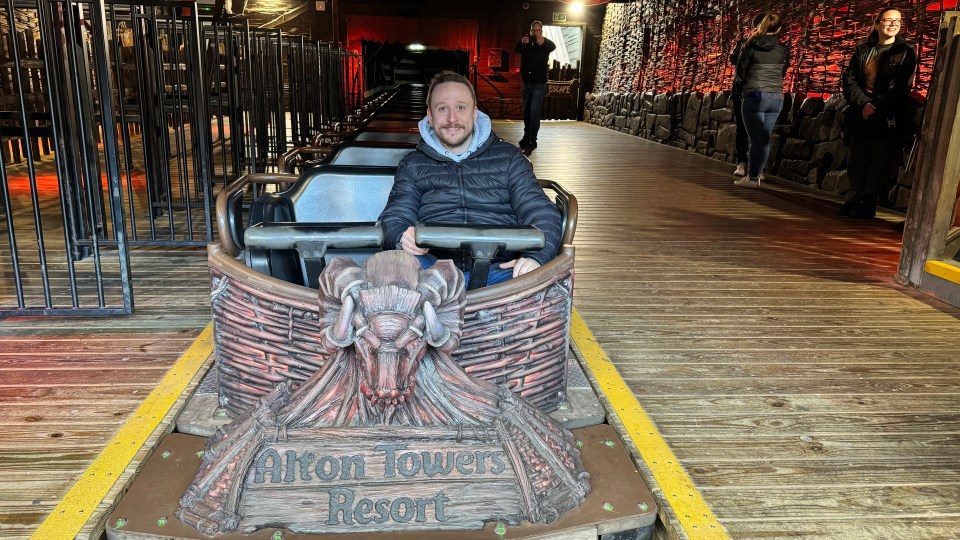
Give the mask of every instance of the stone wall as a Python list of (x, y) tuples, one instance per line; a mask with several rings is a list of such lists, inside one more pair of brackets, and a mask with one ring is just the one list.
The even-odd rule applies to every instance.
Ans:
[[(691, 151), (734, 164), (736, 127), (733, 120), (732, 102), (726, 92), (632, 93), (598, 93), (586, 95), (584, 121), (679, 148)], [(837, 93), (826, 100), (819, 97), (808, 97), (798, 94), (787, 94), (784, 107), (773, 133), (771, 141), (771, 154), (764, 172), (771, 175), (836, 194), (844, 194), (849, 187), (846, 170), (848, 149), (842, 140), (840, 128), (846, 105), (844, 98)], [(904, 210), (909, 202), (910, 188), (905, 174), (895, 185), (888, 196), (891, 206)], [(901, 171), (891, 171), (892, 177)]]
[[(780, 36), (792, 51), (792, 61), (785, 78), (785, 91), (808, 94), (832, 94), (838, 92), (840, 75), (856, 44), (865, 40), (872, 27), (872, 18), (888, 0), (863, 0), (856, 2), (825, 2), (817, 0), (633, 0), (607, 4), (596, 72), (595, 92), (664, 92), (688, 90), (706, 92), (729, 89), (734, 75), (729, 56), (737, 41), (744, 36), (752, 19), (760, 13), (778, 12), (785, 22)], [(934, 62), (931, 47), (936, 44), (940, 17), (953, 4), (930, 2), (900, 2), (904, 24), (900, 33), (920, 51), (916, 85), (917, 93), (924, 96)]]
[[(866, 39), (874, 16), (887, 0), (832, 3), (815, 0), (635, 0), (608, 4), (603, 24), (594, 91), (586, 97), (584, 120), (733, 163), (735, 136), (731, 105), (727, 95), (734, 73), (728, 56), (756, 14), (775, 12), (784, 16), (783, 40), (791, 47), (793, 60), (784, 79), (789, 98), (773, 134), (772, 151), (765, 171), (783, 178), (834, 193), (844, 193), (848, 187), (846, 172), (847, 149), (841, 140), (838, 120), (846, 106), (839, 92), (841, 75), (855, 44)], [(918, 47), (920, 57), (914, 92), (915, 102), (922, 104), (935, 59), (930, 51), (936, 40), (941, 15), (952, 3), (900, 3), (904, 23), (901, 33)], [(897, 184), (888, 196), (892, 206), (906, 208), (910, 186)]]

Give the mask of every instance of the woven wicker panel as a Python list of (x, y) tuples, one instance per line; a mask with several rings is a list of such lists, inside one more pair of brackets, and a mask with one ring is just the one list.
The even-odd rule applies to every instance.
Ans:
[(220, 381), (220, 405), (233, 416), (254, 404), (259, 397), (269, 392), (280, 382), (290, 381), (295, 388), (319, 369), (325, 363), (325, 356), (320, 353), (317, 304), (305, 305), (292, 299), (266, 293), (256, 284), (225, 274), (217, 268), (211, 268), (212, 304), (216, 350), (216, 364)]
[(464, 335), (454, 358), (468, 373), (478, 378), (506, 386), (544, 411), (554, 410), (563, 401), (567, 379), (566, 361), (572, 300), (573, 277), (571, 272), (566, 272), (530, 291), (523, 297), (505, 297), (466, 307)]
[[(220, 404), (229, 415), (235, 416), (248, 408), (280, 382), (289, 381), (294, 389), (323, 366), (326, 357), (319, 352), (318, 305), (266, 292), (271, 289), (249, 276), (232, 275), (223, 268), (211, 266), (212, 305)], [(469, 373), (481, 379), (506, 386), (544, 411), (554, 410), (563, 399), (567, 380), (566, 365), (573, 282), (572, 271), (557, 275), (520, 296), (510, 295), (475, 305), (467, 304), (463, 337), (454, 358)]]

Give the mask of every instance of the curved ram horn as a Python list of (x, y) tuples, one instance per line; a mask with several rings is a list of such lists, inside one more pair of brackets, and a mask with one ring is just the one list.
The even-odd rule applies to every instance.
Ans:
[(352, 296), (348, 294), (344, 296), (341, 309), (336, 322), (331, 330), (331, 336), (336, 342), (343, 343), (351, 343), (353, 340), (353, 329), (352, 320), (354, 309), (354, 300)]
[(427, 342), (434, 347), (438, 347), (444, 344), (450, 338), (450, 331), (439, 320), (433, 306), (430, 302), (424, 302), (423, 307), (423, 311)]

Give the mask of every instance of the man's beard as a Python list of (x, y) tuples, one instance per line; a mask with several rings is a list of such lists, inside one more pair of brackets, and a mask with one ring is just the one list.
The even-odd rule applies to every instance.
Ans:
[[(466, 131), (466, 126), (459, 124), (446, 124), (436, 131), (437, 136), (444, 145), (451, 148), (457, 148), (463, 144), (472, 137), (474, 132), (473, 129)], [(464, 129), (463, 135), (456, 140), (452, 140), (447, 137), (444, 130), (451, 127)]]

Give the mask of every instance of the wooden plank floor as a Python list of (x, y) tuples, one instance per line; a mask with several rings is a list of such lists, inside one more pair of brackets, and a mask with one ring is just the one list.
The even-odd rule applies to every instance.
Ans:
[[(545, 123), (531, 159), (539, 176), (557, 179), (577, 195), (580, 204), (575, 304), (732, 538), (937, 539), (960, 537), (960, 311), (902, 288), (893, 282), (901, 237), (884, 220), (858, 221), (836, 218), (835, 207), (782, 188), (757, 191), (733, 186), (732, 167), (706, 158), (586, 124)], [(498, 124), (499, 135), (516, 142), (523, 133), (519, 123)]]
[[(209, 294), (205, 248), (183, 248), (143, 247), (132, 250), (130, 259), (136, 314), (123, 317), (7, 317), (0, 324), (0, 429), (4, 434), (0, 439), (0, 538), (27, 538), (41, 523), (174, 363), (210, 321)], [(43, 222), (52, 306), (67, 308), (71, 305), (66, 257), (52, 157), (36, 163), (41, 186), (40, 207)], [(21, 165), (8, 168), (17, 235), (26, 306), (42, 307), (44, 303), (32, 209), (26, 184), (26, 166)], [(116, 249), (103, 249), (102, 267), (105, 307), (122, 307)], [(75, 263), (80, 307), (98, 306), (92, 257)], [(0, 250), (4, 273), (0, 288), (0, 307), (13, 308), (16, 302), (5, 220)], [(140, 462), (131, 463), (99, 511), (105, 512)], [(141, 449), (140, 460), (146, 456), (149, 449)], [(88, 535), (95, 527), (92, 522), (85, 530)]]
[[(0, 322), (0, 465), (0, 539), (28, 538), (150, 392), (210, 321), (206, 252), (196, 248), (145, 248), (132, 251), (131, 262), (136, 303), (134, 316), (98, 318), (43, 318), (9, 317)], [(130, 465), (123, 478), (133, 475), (139, 462)], [(110, 493), (115, 498), (123, 486), (121, 480)], [(101, 512), (111, 505), (109, 501), (101, 504)]]
[[(583, 123), (545, 123), (532, 159), (539, 175), (560, 181), (579, 197), (580, 210), (575, 304), (733, 538), (960, 539), (960, 311), (897, 287), (892, 281), (900, 237), (883, 221), (858, 222), (834, 218), (833, 207), (786, 189), (753, 191), (733, 186), (728, 165)], [(210, 319), (205, 254), (199, 250), (135, 249), (132, 262), (138, 311), (130, 318), (8, 318), (0, 324), (0, 507), (0, 538), (27, 538), (158, 380)], [(496, 132), (516, 142), (523, 128), (518, 122), (496, 122)]]

